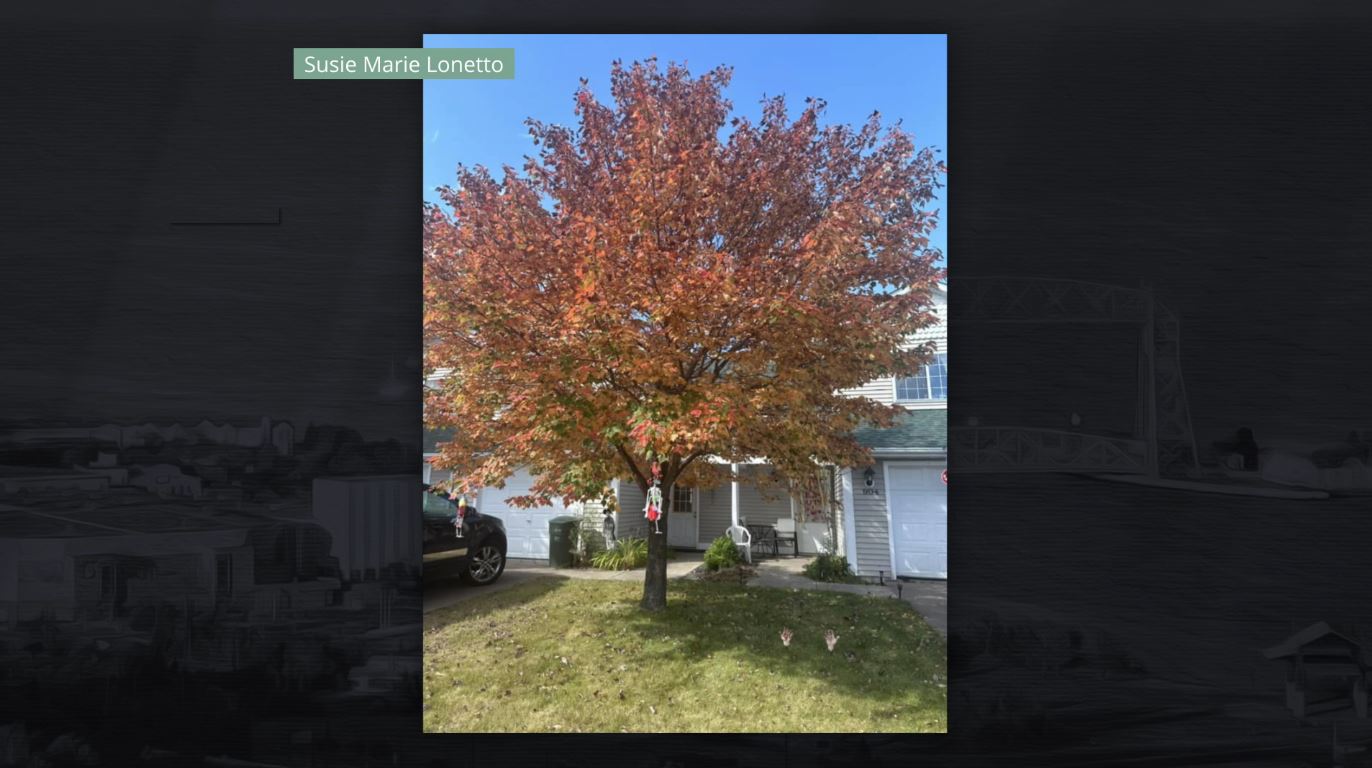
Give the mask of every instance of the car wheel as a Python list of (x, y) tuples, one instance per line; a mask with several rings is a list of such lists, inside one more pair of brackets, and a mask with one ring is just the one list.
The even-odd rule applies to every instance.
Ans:
[(484, 586), (492, 583), (498, 579), (503, 572), (505, 565), (505, 548), (502, 542), (488, 541), (482, 543), (471, 556), (469, 567), (463, 572), (463, 580), (474, 586)]

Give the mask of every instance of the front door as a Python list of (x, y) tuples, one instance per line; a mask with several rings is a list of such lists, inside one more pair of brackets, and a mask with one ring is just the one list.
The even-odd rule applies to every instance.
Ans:
[(697, 519), (694, 488), (676, 486), (673, 490), (673, 505), (668, 519), (667, 542), (670, 547), (695, 549), (697, 536)]
[(229, 553), (217, 553), (216, 558), (216, 585), (215, 589), (216, 599), (221, 601), (231, 598), (234, 592), (233, 577), (233, 555)]

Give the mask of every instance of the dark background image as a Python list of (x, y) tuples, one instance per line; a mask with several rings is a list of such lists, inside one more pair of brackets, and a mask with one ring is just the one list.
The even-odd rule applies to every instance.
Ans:
[[(1181, 320), (1181, 362), (1200, 449), (1249, 425), (1261, 444), (1332, 442), (1372, 425), (1372, 358), (1368, 354), (1372, 181), (1372, 12), (1354, 3), (1163, 3), (1133, 8), (1078, 2), (855, 6), (818, 3), (695, 4), (669, 9), (538, 3), (269, 4), (152, 4), (131, 9), (69, 3), (6, 9), (0, 35), (0, 179), (0, 429), (286, 421), (295, 428), (294, 454), (226, 452), (219, 461), (257, 511), (222, 523), (263, 536), (303, 522), (312, 477), (418, 476), (420, 83), (291, 80), (292, 47), (421, 47), (423, 32), (923, 32), (949, 34), (950, 305), (959, 303), (959, 278), (1003, 276), (1084, 280), (1152, 290)], [(371, 656), (419, 657), (419, 606), (412, 573), (375, 573), (355, 620), (319, 620), (280, 634), (252, 633), (270, 606), (242, 618), (239, 667), (191, 671), (174, 660), (231, 634), (229, 620), (201, 625), (183, 613), (151, 616), (167, 644), (139, 650), (102, 637), (96, 618), (72, 635), (36, 624), (7, 646), (0, 691), (0, 762), (203, 765), (217, 756), (288, 765), (542, 764), (718, 765), (1083, 764), (1325, 765), (1372, 734), (1346, 707), (1295, 718), (1284, 705), (1284, 668), (1261, 653), (1314, 622), (1329, 621), (1355, 640), (1368, 637), (1367, 500), (1286, 501), (1149, 489), (1057, 474), (962, 474), (950, 464), (950, 733), (947, 737), (421, 736), (417, 690), (354, 703), (327, 698), (348, 668)], [(1136, 334), (1126, 327), (960, 325), (950, 325), (951, 418), (1053, 427), (1074, 410), (1105, 431), (1128, 431), (1134, 419)], [(1, 465), (60, 467), (67, 446), (45, 452), (9, 447)], [(0, 510), (0, 541), (26, 535)], [(268, 468), (269, 482), (234, 474), (249, 464)], [(327, 550), (303, 559), (327, 569)]]

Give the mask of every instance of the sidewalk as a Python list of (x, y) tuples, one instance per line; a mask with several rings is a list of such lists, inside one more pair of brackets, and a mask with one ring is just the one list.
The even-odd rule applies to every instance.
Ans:
[[(506, 574), (517, 572), (574, 579), (601, 580), (643, 581), (644, 568), (622, 571), (610, 571), (591, 568), (551, 568), (545, 560), (524, 560), (511, 558), (507, 561)], [(677, 551), (675, 558), (667, 561), (667, 576), (670, 580), (688, 575), (702, 565), (704, 552)]]
[[(484, 587), (471, 587), (454, 580), (425, 587), (423, 608), (424, 614), (445, 608), (478, 595), (505, 590), (534, 579), (549, 578), (597, 580), (643, 581), (643, 569), (620, 571), (604, 571), (592, 568), (576, 569), (551, 568), (545, 560), (511, 559), (507, 560), (505, 572), (495, 583)], [(676, 557), (667, 563), (667, 575), (669, 579), (681, 578), (695, 571), (702, 564), (703, 552), (677, 552)]]
[(888, 581), (886, 585), (850, 584), (818, 582), (805, 577), (801, 571), (809, 558), (786, 558), (782, 557), (755, 561), (755, 576), (748, 582), (752, 585), (777, 588), (845, 592), (870, 596), (899, 597), (909, 602), (928, 623), (946, 637), (947, 633), (947, 582), (940, 580), (923, 580), (902, 582)]

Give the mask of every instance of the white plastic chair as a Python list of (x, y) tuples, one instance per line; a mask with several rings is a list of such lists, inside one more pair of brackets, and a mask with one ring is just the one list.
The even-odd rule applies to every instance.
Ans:
[(751, 545), (752, 537), (751, 532), (741, 526), (731, 526), (726, 531), (726, 533), (737, 547), (742, 551), (746, 562), (751, 565)]

